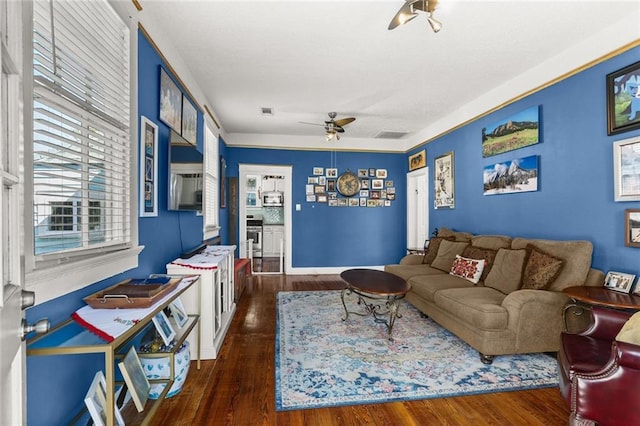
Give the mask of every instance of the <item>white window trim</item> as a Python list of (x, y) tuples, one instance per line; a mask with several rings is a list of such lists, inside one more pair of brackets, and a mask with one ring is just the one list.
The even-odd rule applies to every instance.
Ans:
[[(211, 125), (205, 119), (204, 150), (205, 154), (204, 171), (205, 177), (204, 182), (204, 187), (203, 230), (204, 240), (219, 236), (220, 226), (219, 222), (220, 198), (220, 173), (219, 166), (220, 162), (219, 149), (219, 138)], [(214, 188), (209, 188), (206, 183), (208, 174), (214, 175), (213, 184)], [(213, 197), (213, 212), (209, 212), (207, 207), (207, 197)], [(213, 214), (212, 220), (208, 215)]]
[[(25, 233), (24, 243), (25, 247), (25, 285), (28, 290), (35, 291), (37, 304), (51, 300), (131, 269), (138, 267), (138, 256), (145, 246), (138, 246), (138, 196), (137, 179), (130, 179), (131, 226), (130, 247), (121, 250), (58, 265), (36, 269), (33, 241), (33, 178), (32, 173), (25, 173), (25, 189), (24, 193), (25, 205), (24, 225)], [(137, 20), (131, 17), (136, 16), (135, 9), (132, 3), (126, 5), (122, 2), (108, 0), (125, 24), (128, 23), (130, 34), (130, 97), (131, 101), (130, 116), (130, 139), (132, 146), (130, 170), (138, 170), (138, 108), (137, 84), (138, 70), (137, 63), (138, 51)], [(33, 83), (32, 67), (33, 53), (31, 42), (25, 42), (23, 54), (26, 74), (24, 80), (24, 104), (29, 107), (24, 108), (25, 153), (25, 170), (32, 170), (33, 146), (33, 113), (32, 109)], [(25, 2), (24, 14), (29, 18), (24, 20), (26, 34), (31, 34), (33, 29), (32, 18), (32, 8), (29, 2)]]

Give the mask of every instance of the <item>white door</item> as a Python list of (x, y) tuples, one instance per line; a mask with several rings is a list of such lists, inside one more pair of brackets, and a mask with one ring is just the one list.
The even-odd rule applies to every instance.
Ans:
[(0, 3), (0, 31), (2, 47), (0, 57), (0, 63), (2, 71), (0, 89), (0, 131), (0, 187), (2, 192), (0, 198), (0, 232), (2, 255), (0, 270), (2, 281), (0, 288), (0, 425), (18, 425), (26, 423), (25, 409), (24, 368), (24, 346), (20, 339), (22, 284), (20, 257), (23, 244), (19, 242), (22, 221), (20, 213), (23, 189), (22, 180), (19, 175), (18, 158), (22, 158), (21, 151), (24, 138), (20, 131), (20, 125), (22, 118), (21, 95), (22, 61), (21, 27), (22, 23), (21, 2), (4, 1)]
[(422, 248), (429, 234), (429, 229), (428, 216), (429, 212), (428, 207), (428, 167), (413, 171), (407, 174), (407, 248), (413, 249)]

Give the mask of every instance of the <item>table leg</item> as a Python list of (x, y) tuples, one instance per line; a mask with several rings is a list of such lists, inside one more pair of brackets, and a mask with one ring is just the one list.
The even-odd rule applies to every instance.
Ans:
[(346, 292), (352, 293), (351, 292), (349, 288), (346, 288), (341, 291), (341, 299), (345, 312), (345, 316), (346, 317), (342, 318), (342, 321), (346, 321), (347, 320), (349, 316), (349, 312), (347, 309), (344, 298)]

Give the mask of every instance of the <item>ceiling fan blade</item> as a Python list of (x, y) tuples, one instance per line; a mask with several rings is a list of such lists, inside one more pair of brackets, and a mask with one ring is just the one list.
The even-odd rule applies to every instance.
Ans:
[(388, 27), (388, 30), (392, 30), (398, 26), (408, 22), (413, 19), (417, 16), (412, 7), (413, 3), (416, 3), (417, 0), (406, 0), (404, 5), (403, 5), (392, 19)]
[(354, 121), (355, 121), (356, 118), (354, 117), (346, 117), (348, 118), (343, 118), (335, 121), (335, 125), (339, 127), (345, 126), (346, 125)]
[(344, 133), (345, 130), (342, 127), (338, 126), (334, 126), (334, 130), (339, 133)]
[(326, 126), (326, 124), (315, 123), (307, 122), (297, 122), (300, 124), (310, 125), (319, 126)]

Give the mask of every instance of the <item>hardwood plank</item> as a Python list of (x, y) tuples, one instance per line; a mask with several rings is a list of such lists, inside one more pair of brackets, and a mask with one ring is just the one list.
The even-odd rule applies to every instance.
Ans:
[(276, 292), (283, 291), (328, 290), (344, 288), (338, 275), (286, 276), (282, 275), (254, 276), (247, 279), (247, 286), (237, 306), (237, 311), (217, 360), (203, 361), (199, 371), (193, 361), (188, 378), (181, 392), (163, 403), (151, 423), (155, 425), (341, 425), (349, 426), (366, 425), (566, 425), (570, 416), (557, 387), (551, 388), (424, 400), (275, 412), (275, 350)]

